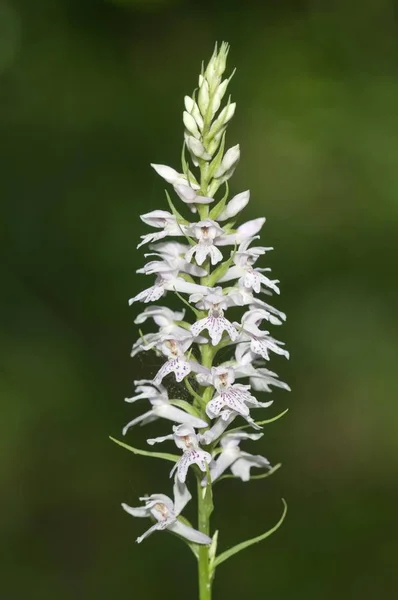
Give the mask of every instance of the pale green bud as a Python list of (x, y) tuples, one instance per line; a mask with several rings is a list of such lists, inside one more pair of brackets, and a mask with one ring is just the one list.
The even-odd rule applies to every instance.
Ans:
[(195, 120), (198, 127), (201, 131), (203, 128), (203, 119), (200, 113), (199, 108), (197, 104), (191, 97), (187, 96), (185, 96), (184, 101), (187, 112), (192, 115)]
[(209, 105), (210, 99), (209, 85), (207, 81), (200, 75), (200, 81), (201, 81), (198, 94), (198, 103), (201, 114), (205, 116)]
[(217, 170), (214, 175), (217, 178), (219, 178), (232, 168), (235, 168), (240, 158), (240, 148), (239, 143), (229, 149), (225, 154), (222, 160), (221, 164)]
[(212, 156), (206, 151), (202, 143), (196, 138), (192, 136), (187, 135), (185, 138), (187, 146), (194, 158), (199, 158), (207, 161), (211, 160)]
[(211, 104), (211, 116), (213, 117), (216, 113), (220, 107), (221, 101), (226, 92), (229, 81), (230, 80), (226, 79), (219, 85), (212, 99)]
[(236, 106), (236, 103), (230, 103), (225, 107), (224, 107), (217, 118), (213, 123), (210, 129), (209, 134), (210, 139), (218, 133), (221, 129), (224, 126), (230, 121), (234, 114)]
[(183, 114), (183, 121), (186, 128), (188, 132), (192, 135), (197, 138), (200, 138), (200, 133), (197, 126), (196, 122), (192, 115), (186, 111), (184, 111)]

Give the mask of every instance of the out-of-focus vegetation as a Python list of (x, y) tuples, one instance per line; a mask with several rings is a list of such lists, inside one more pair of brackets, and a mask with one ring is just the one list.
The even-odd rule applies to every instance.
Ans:
[[(145, 231), (138, 214), (165, 206), (162, 184), (148, 166), (152, 160), (178, 167), (182, 132), (182, 98), (194, 88), (201, 61), (209, 56), (216, 39), (231, 42), (230, 65), (238, 68), (230, 89), (239, 106), (229, 130), (230, 145), (241, 142), (242, 160), (231, 187), (234, 193), (250, 187), (253, 199), (244, 217), (268, 216), (263, 242), (276, 248), (269, 262), (283, 289), (277, 306), (289, 314), (286, 326), (274, 333), (286, 341), (291, 352), (291, 363), (270, 363), (291, 386), (293, 393), (275, 392), (272, 415), (289, 406), (291, 410), (283, 420), (267, 426), (259, 451), (285, 467), (270, 479), (249, 485), (224, 480), (217, 487), (215, 523), (221, 530), (221, 548), (269, 528), (280, 515), (280, 495), (289, 501), (289, 519), (276, 535), (220, 568), (215, 585), (216, 598), (335, 600), (395, 598), (397, 594), (397, 387), (398, 115), (398, 32), (396, 4), (391, 0), (282, 2), (97, 0), (0, 0), (0, 139), (3, 265), (0, 322), (2, 425), (0, 462), (2, 525), (0, 596), (12, 600), (51, 600), (129, 598), (195, 598), (196, 578), (194, 561), (179, 539), (159, 534), (138, 547), (134, 541), (143, 527), (119, 509), (121, 500), (134, 504), (140, 494), (169, 490), (164, 465), (130, 455), (108, 442), (132, 416), (132, 407), (123, 404), (135, 378), (152, 374), (155, 367), (145, 359), (129, 360), (129, 350), (137, 335), (127, 300), (148, 282), (134, 271), (143, 264), (143, 251), (136, 251), (137, 237)], [(145, 444), (145, 429), (134, 430), (128, 436), (135, 445)]]

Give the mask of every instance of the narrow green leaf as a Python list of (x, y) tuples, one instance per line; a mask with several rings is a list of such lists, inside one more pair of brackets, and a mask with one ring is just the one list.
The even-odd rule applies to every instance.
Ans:
[(171, 404), (184, 410), (193, 416), (198, 417), (200, 418), (200, 414), (189, 402), (179, 399), (171, 399), (173, 400), (169, 400), (170, 404)]
[(202, 397), (196, 392), (190, 383), (187, 377), (183, 380), (185, 381), (185, 385), (187, 389), (194, 399), (198, 402), (199, 402), (200, 407), (202, 405), (203, 401)]
[(174, 292), (180, 300), (194, 312), (195, 316), (199, 319), (203, 317), (203, 316), (202, 312), (196, 309), (174, 288)]
[(176, 462), (181, 458), (177, 455), (167, 453), (147, 451), (135, 448), (110, 436), (109, 437), (112, 441), (118, 445), (134, 453), (134, 454), (141, 455), (149, 457), (162, 459), (167, 460), (172, 462)]
[[(270, 476), (278, 470), (282, 465), (282, 463), (279, 463), (267, 471), (261, 474), (257, 475), (250, 476), (250, 481), (253, 480), (260, 479), (264, 479)], [(224, 479), (240, 479), (240, 478), (232, 474), (225, 474), (218, 478), (215, 483), (216, 483)]]
[(216, 530), (213, 536), (211, 546), (210, 544), (209, 551), (209, 564), (210, 572), (213, 571), (214, 563), (216, 556), (218, 541), (218, 536), (219, 532), (220, 531)]
[[(278, 420), (286, 414), (289, 410), (288, 407), (287, 409), (275, 416), (269, 419), (257, 422), (255, 422), (256, 425), (260, 425), (260, 426), (274, 422)], [(237, 431), (241, 431), (242, 429), (246, 429), (252, 427), (250, 426), (252, 425), (248, 424), (240, 427), (233, 428), (227, 431), (230, 433)]]
[(229, 185), (227, 181), (225, 183), (226, 190), (221, 200), (211, 209), (209, 214), (209, 218), (213, 220), (216, 220), (223, 210), (224, 210), (228, 196), (229, 192)]
[(189, 166), (185, 156), (186, 144), (184, 140), (182, 147), (181, 158), (181, 160), (183, 172), (187, 177), (187, 175), (189, 171)]
[(275, 421), (279, 419), (285, 415), (289, 410), (288, 408), (281, 413), (280, 413), (274, 417), (269, 419), (257, 422), (255, 423), (258, 425), (264, 425)]
[(211, 162), (209, 166), (209, 170), (208, 175), (209, 181), (213, 176), (213, 175), (217, 170), (219, 167), (222, 161), (225, 145), (225, 131), (222, 137), (220, 145), (216, 155)]
[(235, 546), (217, 556), (214, 562), (214, 568), (217, 568), (221, 564), (230, 558), (234, 555), (250, 546), (260, 542), (264, 540), (278, 530), (282, 524), (286, 516), (287, 512), (287, 505), (286, 501), (282, 497), (282, 501), (284, 506), (283, 514), (275, 526), (266, 532), (256, 537), (238, 544)]
[(214, 287), (214, 286), (226, 273), (233, 262), (234, 253), (233, 251), (230, 258), (217, 267), (207, 278), (206, 285), (210, 287)]

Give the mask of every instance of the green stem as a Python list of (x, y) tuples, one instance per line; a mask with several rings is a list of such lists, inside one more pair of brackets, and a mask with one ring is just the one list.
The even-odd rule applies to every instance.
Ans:
[[(199, 600), (211, 600), (212, 592), (212, 585), (209, 561), (209, 547), (204, 545), (199, 545), (198, 571), (199, 593)], [(198, 523), (199, 531), (209, 535), (210, 529), (210, 519), (207, 488), (202, 488), (200, 480), (198, 477)], [(204, 497), (205, 490), (206, 492)]]

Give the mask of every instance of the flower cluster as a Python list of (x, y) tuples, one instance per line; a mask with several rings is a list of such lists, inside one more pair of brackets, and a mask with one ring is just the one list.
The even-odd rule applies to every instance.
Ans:
[[(231, 470), (230, 476), (249, 481), (252, 467), (268, 471), (272, 468), (267, 458), (240, 450), (240, 445), (260, 439), (262, 426), (254, 417), (258, 409), (269, 407), (273, 401), (259, 402), (255, 393), (271, 392), (272, 386), (289, 389), (267, 366), (271, 353), (289, 357), (282, 343), (269, 335), (268, 326), (280, 326), (285, 320), (286, 316), (261, 298), (279, 293), (279, 281), (270, 278), (269, 268), (256, 265), (273, 248), (257, 245), (266, 218), (257, 218), (236, 226), (236, 220), (249, 201), (250, 193), (247, 189), (229, 199), (229, 181), (240, 159), (239, 144), (225, 150), (225, 130), (235, 111), (235, 103), (229, 98), (221, 109), (231, 77), (223, 79), (228, 51), (228, 45), (223, 43), (214, 52), (206, 68), (202, 68), (196, 93), (185, 97), (184, 124), (184, 146), (181, 172), (161, 164), (152, 165), (157, 174), (168, 183), (175, 196), (174, 200), (166, 190), (169, 210), (155, 210), (141, 216), (142, 221), (155, 231), (143, 235), (138, 247), (146, 246), (148, 262), (137, 272), (155, 277), (146, 289), (130, 299), (129, 304), (142, 303), (146, 305), (134, 321), (138, 326), (152, 320), (156, 329), (155, 333), (142, 333), (133, 347), (132, 357), (142, 352), (154, 352), (164, 361), (152, 380), (135, 381), (135, 395), (126, 402), (149, 401), (149, 407), (125, 426), (123, 434), (139, 423), (143, 425), (158, 419), (165, 420), (165, 436), (147, 439), (150, 446), (168, 441), (173, 442), (179, 451), (178, 455), (163, 455), (167, 459), (176, 461), (169, 475), (174, 478), (173, 499), (158, 492), (142, 499), (144, 507), (121, 506), (134, 517), (151, 517), (156, 523), (136, 540), (141, 541), (154, 531), (169, 529), (190, 543), (206, 546), (212, 542), (208, 527), (211, 485)], [(179, 515), (192, 496), (187, 487), (190, 468), (195, 472), (199, 485), (198, 504), (203, 516), (196, 529)], [(184, 389), (179, 398), (170, 398), (168, 390), (177, 388), (168, 384), (174, 379)], [(171, 296), (180, 304), (176, 312), (162, 303)], [(182, 201), (181, 210), (175, 207), (176, 198)], [(167, 422), (174, 423), (167, 434)]]

